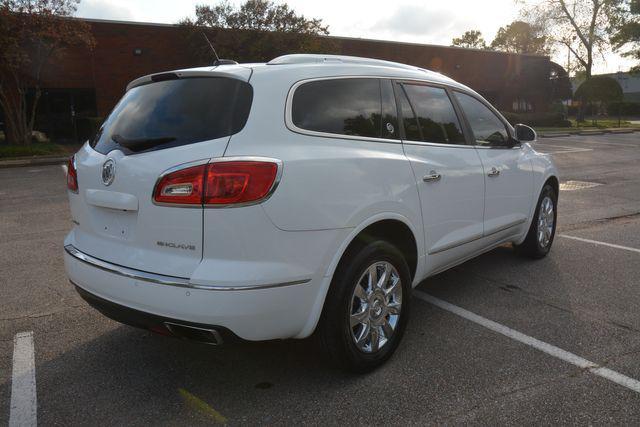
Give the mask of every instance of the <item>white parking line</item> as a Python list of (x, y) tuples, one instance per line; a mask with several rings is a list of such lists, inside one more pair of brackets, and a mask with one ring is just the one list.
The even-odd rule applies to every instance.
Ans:
[(13, 366), (10, 410), (9, 427), (26, 426), (37, 426), (37, 401), (35, 375), (33, 332), (29, 331), (16, 334), (14, 341)]
[(640, 249), (625, 246), (614, 244), (593, 240), (564, 234), (563, 234), (558, 235), (564, 238), (572, 239), (578, 241), (604, 246), (640, 253)]
[(640, 394), (640, 381), (636, 380), (587, 360), (579, 356), (547, 343), (490, 320), (418, 290), (414, 290), (413, 294), (420, 299), (482, 326), (486, 328), (541, 351), (549, 355), (574, 365), (580, 368), (625, 387)]
[(557, 154), (568, 153), (583, 152), (594, 151), (590, 148), (581, 148), (569, 146), (556, 145), (550, 144), (539, 144), (535, 149), (538, 150), (542, 148), (548, 148), (546, 147), (557, 149), (563, 149), (558, 151), (546, 152), (541, 152), (544, 154), (550, 154), (552, 155)]
[(630, 143), (625, 143), (630, 141), (626, 140), (622, 140), (626, 142), (610, 142), (613, 140), (609, 140), (606, 142), (598, 140), (599, 141), (589, 140), (581, 140), (576, 142), (579, 142), (577, 143), (596, 145), (620, 146), (629, 147), (635, 147), (640, 148), (640, 144)]

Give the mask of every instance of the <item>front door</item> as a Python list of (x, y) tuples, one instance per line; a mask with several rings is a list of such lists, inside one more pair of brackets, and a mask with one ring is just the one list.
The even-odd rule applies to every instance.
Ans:
[(514, 140), (510, 138), (506, 124), (483, 102), (474, 96), (456, 91), (455, 96), (462, 109), (473, 134), (476, 148), (481, 160), (484, 170), (485, 190), (484, 235), (489, 236), (501, 231), (523, 224), (527, 221), (530, 211), (532, 201), (533, 183), (532, 165), (520, 144), (514, 144)]
[(461, 125), (448, 94), (445, 88), (410, 82), (396, 84), (396, 95), (404, 130), (403, 143), (406, 155), (409, 159), (415, 176), (421, 202), (427, 254), (430, 258), (431, 263), (429, 267), (431, 271), (443, 266), (464, 254), (464, 245), (482, 237), (483, 229), (484, 182), (482, 165), (477, 152), (472, 146), (466, 144)]

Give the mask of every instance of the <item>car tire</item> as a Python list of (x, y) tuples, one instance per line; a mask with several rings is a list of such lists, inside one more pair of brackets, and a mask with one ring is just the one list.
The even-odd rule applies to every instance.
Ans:
[(355, 373), (364, 373), (372, 371), (390, 358), (398, 346), (406, 327), (409, 313), (411, 286), (411, 277), (407, 263), (400, 251), (395, 246), (385, 241), (380, 240), (361, 245), (356, 245), (345, 253), (335, 273), (326, 298), (319, 326), (320, 343), (332, 362), (342, 368)]
[(539, 197), (534, 217), (525, 240), (519, 245), (515, 247), (518, 253), (531, 258), (538, 259), (545, 257), (551, 249), (555, 235), (557, 220), (557, 202), (558, 198), (556, 192), (551, 186), (547, 184), (543, 188)]

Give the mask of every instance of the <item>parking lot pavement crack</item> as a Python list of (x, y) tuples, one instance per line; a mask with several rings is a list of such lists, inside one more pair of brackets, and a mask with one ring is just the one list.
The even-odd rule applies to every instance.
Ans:
[(0, 322), (4, 322), (29, 319), (38, 319), (43, 317), (54, 316), (58, 314), (62, 313), (66, 311), (84, 307), (84, 304), (79, 304), (75, 305), (70, 305), (58, 310), (51, 311), (49, 312), (31, 313), (19, 316), (12, 317), (0, 318)]
[(494, 278), (485, 276), (475, 272), (464, 269), (459, 270), (480, 278), (490, 283), (494, 283), (498, 289), (516, 294), (519, 294), (525, 297), (536, 301), (549, 307), (571, 314), (578, 314), (594, 321), (607, 324), (627, 331), (640, 334), (640, 330), (628, 325), (607, 318), (603, 318), (595, 315), (589, 311), (583, 310), (577, 310), (573, 308), (569, 308), (555, 302), (550, 301), (534, 293), (530, 292), (512, 284), (503, 282)]
[(512, 395), (527, 391), (532, 390), (571, 379), (589, 371), (585, 369), (577, 369), (570, 374), (561, 376), (555, 378), (516, 388), (500, 393), (483, 398), (481, 403), (474, 405), (466, 410), (452, 413), (438, 422), (440, 423), (460, 418), (472, 413), (478, 409), (486, 406), (488, 401), (498, 402), (507, 398)]
[(640, 348), (632, 350), (605, 356), (602, 366), (606, 367), (606, 366), (610, 365), (615, 362), (619, 361), (620, 359), (628, 357), (633, 355), (640, 354)]
[(563, 227), (559, 227), (559, 231), (565, 232), (568, 231), (583, 230), (600, 226), (604, 224), (608, 224), (612, 222), (617, 222), (626, 220), (631, 219), (635, 219), (640, 217), (640, 212), (636, 212), (634, 213), (600, 218), (598, 219), (585, 221), (567, 225)]

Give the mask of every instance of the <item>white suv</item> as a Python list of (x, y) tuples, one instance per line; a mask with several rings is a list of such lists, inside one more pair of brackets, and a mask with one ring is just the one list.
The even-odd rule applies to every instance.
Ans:
[(555, 231), (559, 180), (553, 163), (525, 142), (535, 140), (535, 131), (523, 125), (512, 126), (485, 100), (469, 88), (439, 74), (403, 64), (361, 58), (319, 55), (287, 55), (263, 64), (231, 64), (150, 75), (133, 81), (94, 139), (84, 145), (68, 164), (68, 191), (74, 227), (65, 240), (65, 270), (80, 294), (93, 306), (113, 319), (160, 333), (216, 344), (238, 338), (249, 341), (309, 337), (315, 330), (330, 355), (343, 366), (359, 372), (371, 370), (389, 358), (398, 345), (408, 319), (411, 289), (426, 278), (507, 242), (534, 258), (548, 253)]

